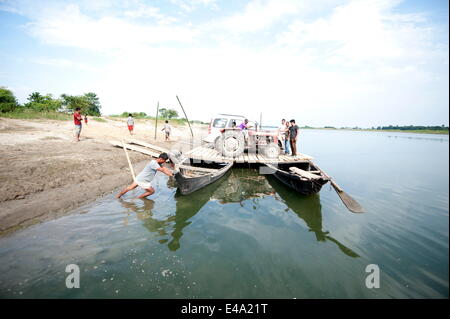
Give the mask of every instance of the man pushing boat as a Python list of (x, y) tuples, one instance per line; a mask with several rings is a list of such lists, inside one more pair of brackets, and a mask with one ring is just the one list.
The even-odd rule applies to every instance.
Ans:
[(157, 172), (159, 171), (169, 176), (173, 176), (172, 172), (168, 168), (159, 166), (167, 161), (169, 157), (167, 153), (161, 153), (156, 160), (151, 160), (144, 168), (141, 173), (137, 175), (133, 183), (124, 189), (118, 194), (117, 193), (116, 198), (119, 198), (129, 191), (135, 189), (138, 185), (146, 191), (136, 198), (142, 199), (155, 193), (155, 189), (153, 183), (154, 178)]

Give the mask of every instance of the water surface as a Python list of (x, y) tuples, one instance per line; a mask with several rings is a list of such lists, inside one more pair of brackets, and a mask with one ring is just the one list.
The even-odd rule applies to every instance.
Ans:
[[(315, 130), (303, 130), (300, 136), (298, 151), (315, 156), (315, 162), (330, 175), (368, 211), (364, 214), (353, 214), (347, 211), (334, 191), (326, 184), (318, 195), (300, 197), (271, 176), (260, 175), (257, 169), (235, 168), (218, 182), (189, 196), (180, 196), (172, 180), (158, 174), (158, 192), (148, 200), (132, 199), (142, 191), (137, 190), (118, 200), (111, 194), (62, 218), (34, 226), (0, 239), (0, 297), (27, 298), (286, 298), (448, 298), (449, 209), (448, 136), (383, 132), (358, 132)], [(71, 263), (79, 265), (81, 272), (80, 289), (67, 289), (65, 285), (65, 267)], [(377, 264), (381, 270), (380, 289), (368, 289), (365, 285), (367, 264)]]

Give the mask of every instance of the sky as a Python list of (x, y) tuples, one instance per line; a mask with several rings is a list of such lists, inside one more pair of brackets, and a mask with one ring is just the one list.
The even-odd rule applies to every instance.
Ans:
[(99, 96), (103, 114), (118, 114), (124, 112), (144, 112), (154, 116), (157, 106), (175, 109), (182, 115), (176, 96), (180, 97), (189, 119), (208, 121), (217, 113), (241, 114), (251, 119), (259, 120), (261, 113), (264, 125), (277, 125), (281, 118), (294, 119), (301, 126), (370, 127), (384, 125), (449, 125), (449, 24), (447, 0), (229, 0), (77, 0), (0, 0), (0, 85), (10, 88), (22, 104), (31, 92), (78, 95), (93, 91)]

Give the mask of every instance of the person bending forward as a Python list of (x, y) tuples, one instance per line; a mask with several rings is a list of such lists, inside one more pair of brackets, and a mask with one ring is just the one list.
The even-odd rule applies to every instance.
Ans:
[(155, 189), (153, 183), (152, 183), (157, 172), (157, 170), (169, 176), (173, 176), (172, 172), (168, 168), (159, 166), (167, 161), (168, 157), (167, 153), (161, 153), (157, 159), (150, 161), (136, 178), (134, 182), (130, 185), (124, 189), (118, 194), (117, 193), (116, 198), (119, 198), (129, 191), (135, 189), (138, 185), (146, 191), (136, 198), (144, 198), (151, 195), (155, 193)]

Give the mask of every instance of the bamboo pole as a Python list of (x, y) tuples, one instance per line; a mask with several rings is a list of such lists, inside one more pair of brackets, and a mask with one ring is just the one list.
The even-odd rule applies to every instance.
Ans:
[(136, 180), (135, 173), (133, 168), (127, 151), (125, 145), (123, 138), (122, 140), (122, 145), (128, 162), (131, 173), (133, 180), (134, 181)]
[(176, 96), (179, 103), (182, 109), (186, 119), (187, 119), (188, 124), (190, 129), (192, 140), (194, 136), (193, 137), (193, 132), (189, 122), (188, 118), (184, 109), (178, 97), (179, 96)]
[(157, 125), (159, 110), (159, 102), (158, 100), (157, 107), (155, 122), (155, 134), (154, 138), (156, 141), (157, 137)]
[(263, 129), (262, 128), (262, 113), (260, 113), (260, 117), (259, 130)]

